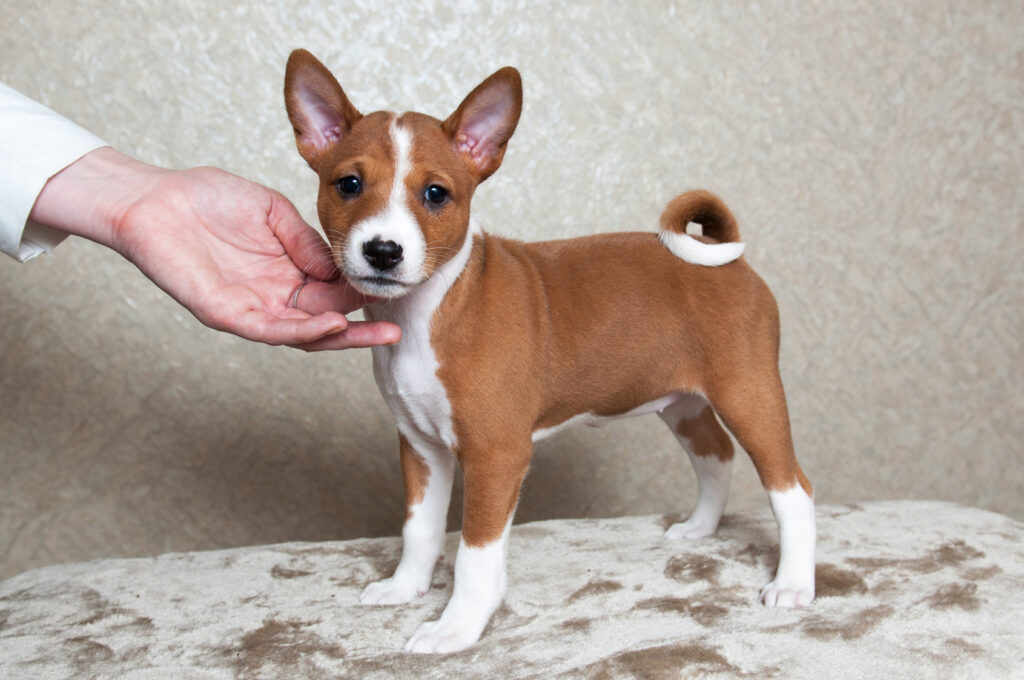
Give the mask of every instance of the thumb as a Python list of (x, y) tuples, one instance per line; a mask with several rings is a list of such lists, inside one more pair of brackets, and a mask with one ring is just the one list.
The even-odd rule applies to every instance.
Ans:
[(339, 272), (334, 262), (330, 247), (315, 229), (305, 222), (289, 200), (277, 192), (272, 192), (272, 202), (268, 218), (268, 224), (297, 268), (312, 277), (324, 281), (330, 281), (339, 277)]

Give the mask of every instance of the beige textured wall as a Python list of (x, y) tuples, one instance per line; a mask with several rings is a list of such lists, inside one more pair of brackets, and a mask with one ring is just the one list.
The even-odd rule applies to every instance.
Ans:
[[(819, 504), (885, 498), (941, 498), (1024, 516), (1022, 325), (1024, 278), (1024, 6), (1018, 0), (896, 3), (775, 1), (756, 5), (736, 2), (636, 3), (417, 2), (379, 10), (384, 3), (205, 2), (133, 3), (6, 0), (0, 7), (0, 78), (70, 116), (131, 155), (168, 166), (215, 164), (283, 190), (313, 220), (314, 178), (294, 149), (280, 94), (285, 59), (292, 47), (307, 47), (329, 64), (361, 110), (414, 108), (443, 117), (483, 77), (506, 62), (521, 68), (525, 83), (525, 111), (502, 170), (477, 193), (475, 212), (485, 229), (528, 240), (631, 228), (653, 229), (663, 204), (681, 189), (702, 185), (721, 193), (740, 219), (750, 260), (774, 289), (784, 319), (782, 360), (800, 461), (815, 484)], [(49, 562), (286, 540), (396, 534), (402, 518), (400, 479), (391, 419), (373, 384), (367, 351), (315, 355), (254, 345), (205, 329), (114, 254), (79, 240), (27, 265), (0, 261), (0, 576)], [(539, 444), (518, 519), (688, 511), (696, 489), (688, 464), (660, 422), (647, 417), (597, 430), (572, 430)], [(733, 482), (732, 511), (765, 502), (749, 463), (742, 459)]]

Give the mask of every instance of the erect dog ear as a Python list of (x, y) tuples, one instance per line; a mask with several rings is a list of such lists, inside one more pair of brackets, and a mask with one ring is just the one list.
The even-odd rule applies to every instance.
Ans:
[(287, 112), (295, 133), (296, 143), (300, 154), (315, 171), (324, 152), (348, 132), (361, 115), (349, 101), (334, 76), (308, 51), (300, 49), (292, 52), (287, 62), (284, 92)]
[(522, 109), (522, 84), (518, 71), (511, 67), (504, 67), (487, 78), (468, 95), (453, 114), (442, 124), (442, 128), (452, 139), (456, 151), (469, 170), (477, 176), (477, 181), (481, 182), (497, 170), (502, 161), (506, 146), (516, 127)]

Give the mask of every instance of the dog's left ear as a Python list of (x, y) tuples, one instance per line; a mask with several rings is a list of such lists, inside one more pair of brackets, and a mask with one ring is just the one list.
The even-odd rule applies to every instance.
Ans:
[(474, 173), (480, 183), (497, 170), (502, 161), (508, 141), (515, 130), (522, 109), (522, 87), (521, 78), (516, 68), (504, 67), (487, 78), (468, 95), (453, 114), (442, 124), (442, 128), (451, 138), (456, 151), (470, 171)]

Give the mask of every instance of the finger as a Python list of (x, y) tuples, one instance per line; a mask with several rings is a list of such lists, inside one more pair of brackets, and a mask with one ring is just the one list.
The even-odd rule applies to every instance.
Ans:
[(283, 196), (274, 192), (268, 223), (298, 269), (315, 278), (325, 281), (336, 280), (340, 275), (333, 258), (330, 248), (317, 231), (305, 222), (290, 201)]
[(244, 316), (232, 331), (244, 338), (272, 345), (295, 345), (312, 343), (345, 330), (349, 325), (348, 320), (341, 313), (329, 312), (314, 316), (305, 315), (301, 318), (294, 318), (293, 314), (288, 314), (287, 317), (277, 316), (261, 311), (251, 311)]
[(401, 329), (396, 325), (386, 322), (353, 322), (343, 331), (310, 343), (296, 344), (291, 346), (308, 352), (370, 347), (395, 344), (401, 339)]
[(368, 298), (351, 287), (343, 278), (335, 282), (328, 283), (312, 281), (304, 285), (295, 301), (296, 308), (312, 314), (318, 314), (330, 311), (339, 312), (346, 314), (362, 307), (368, 302)]

